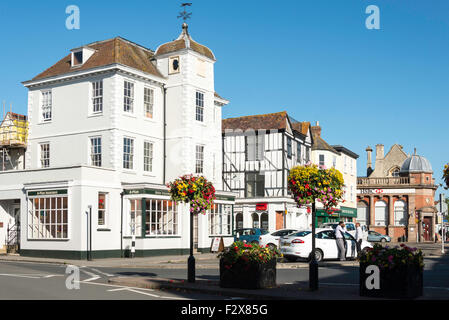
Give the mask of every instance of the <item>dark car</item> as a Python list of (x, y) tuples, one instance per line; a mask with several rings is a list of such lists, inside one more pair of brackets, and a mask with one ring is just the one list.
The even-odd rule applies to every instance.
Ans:
[(269, 232), (264, 229), (256, 228), (241, 228), (243, 229), (238, 229), (233, 231), (234, 239), (234, 241), (245, 241), (248, 243), (259, 243), (259, 238), (260, 236), (268, 233)]

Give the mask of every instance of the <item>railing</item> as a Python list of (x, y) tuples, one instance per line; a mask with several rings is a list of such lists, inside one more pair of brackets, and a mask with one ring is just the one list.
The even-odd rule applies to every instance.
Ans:
[(408, 177), (385, 177), (381, 178), (357, 178), (357, 185), (360, 186), (371, 186), (400, 185), (409, 185), (410, 183), (410, 178)]
[(12, 226), (7, 228), (7, 237), (6, 241), (7, 249), (7, 253), (16, 252), (18, 252), (20, 247), (20, 225), (16, 224)]

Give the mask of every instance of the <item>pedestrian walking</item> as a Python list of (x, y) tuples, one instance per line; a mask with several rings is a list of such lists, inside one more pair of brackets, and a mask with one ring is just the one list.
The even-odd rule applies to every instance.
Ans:
[(336, 228), (335, 233), (338, 251), (338, 254), (340, 261), (345, 261), (346, 251), (346, 247), (345, 243), (346, 243), (344, 235), (346, 231), (345, 226), (343, 221), (340, 221), (338, 226)]
[(361, 251), (361, 246), (363, 239), (363, 231), (361, 226), (360, 223), (356, 223), (356, 234), (355, 234), (357, 249), (357, 250), (358, 255)]

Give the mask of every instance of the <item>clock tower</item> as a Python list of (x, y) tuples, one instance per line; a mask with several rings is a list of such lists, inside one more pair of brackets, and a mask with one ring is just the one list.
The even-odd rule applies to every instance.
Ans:
[(193, 40), (188, 31), (188, 25), (184, 22), (182, 26), (182, 32), (176, 40), (160, 45), (157, 49), (154, 57), (158, 69), (167, 80), (166, 91), (166, 158), (167, 168), (166, 183), (183, 174), (203, 175), (212, 182), (218, 191), (222, 188), (221, 172), (222, 168), (222, 159), (221, 154), (222, 148), (221, 129), (222, 107), (229, 102), (216, 95), (214, 87), (214, 65), (216, 61), (215, 56), (211, 50)]

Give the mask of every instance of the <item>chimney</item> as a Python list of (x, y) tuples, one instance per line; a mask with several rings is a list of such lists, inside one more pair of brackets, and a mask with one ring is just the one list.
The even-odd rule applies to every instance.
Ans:
[(367, 176), (368, 178), (373, 171), (372, 166), (372, 151), (373, 151), (371, 147), (369, 145), (366, 149), (367, 155)]
[(384, 145), (380, 144), (377, 144), (376, 147), (376, 160), (382, 160), (384, 157)]
[(316, 121), (316, 125), (315, 126), (311, 126), (311, 128), (312, 134), (317, 136), (321, 137), (321, 127), (319, 125), (319, 121)]

